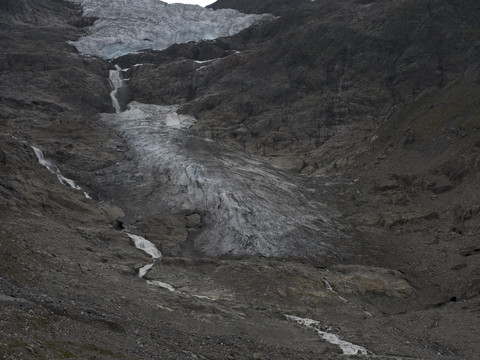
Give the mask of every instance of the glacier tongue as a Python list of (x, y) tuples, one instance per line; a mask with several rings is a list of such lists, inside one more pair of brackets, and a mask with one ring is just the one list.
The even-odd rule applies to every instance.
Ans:
[(224, 36), (230, 36), (271, 15), (247, 15), (231, 9), (212, 10), (193, 5), (179, 4), (170, 4), (157, 0), (138, 0), (134, 1), (118, 0), (73, 0), (83, 6), (83, 12), (85, 16), (98, 17), (89, 35), (71, 43), (82, 53), (90, 55), (97, 55), (109, 59), (115, 58), (136, 51), (146, 49), (162, 50), (175, 43), (183, 43), (194, 41), (213, 39)]
[(103, 114), (102, 118), (118, 132), (132, 150), (129, 161), (118, 164), (116, 168), (107, 170), (105, 188), (111, 188), (114, 193), (105, 195), (110, 198), (121, 194), (120, 205), (127, 212), (127, 222), (163, 213), (180, 213), (192, 211), (205, 214), (206, 229), (193, 240), (195, 249), (212, 256), (225, 254), (236, 255), (297, 256), (310, 256), (334, 252), (344, 237), (335, 224), (335, 211), (324, 207), (317, 199), (321, 198), (322, 189), (314, 184), (302, 182), (309, 180), (283, 173), (258, 160), (230, 150), (216, 143), (189, 134), (188, 129), (194, 122), (194, 118), (176, 113), (177, 106), (149, 105), (131, 102), (127, 111), (114, 114)]

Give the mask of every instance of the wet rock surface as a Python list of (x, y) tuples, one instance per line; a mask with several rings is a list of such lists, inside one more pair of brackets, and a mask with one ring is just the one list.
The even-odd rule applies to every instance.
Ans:
[[(344, 359), (341, 348), (324, 340), (315, 329), (290, 320), (285, 315), (318, 321), (317, 328), (368, 350), (367, 355), (352, 355), (351, 359), (476, 359), (479, 352), (480, 233), (477, 100), (475, 53), (478, 36), (471, 20), (479, 9), (471, 2), (422, 2), (414, 18), (406, 1), (404, 16), (382, 23), (387, 15), (398, 10), (394, 2), (311, 2), (274, 22), (258, 26), (230, 38), (194, 44), (176, 45), (162, 52), (147, 51), (111, 62), (79, 54), (68, 42), (85, 35), (93, 19), (83, 19), (79, 8), (61, 0), (5, 1), (0, 4), (0, 219), (0, 358), (9, 359)], [(154, 110), (154, 115), (141, 117), (156, 131), (149, 131), (126, 113), (114, 114), (108, 73), (119, 63), (131, 92), (123, 102), (133, 99)], [(434, 62), (430, 50), (418, 51), (424, 44), (418, 24), (433, 31), (447, 17), (450, 25), (463, 21), (466, 36), (459, 42), (455, 31)], [(31, 146), (38, 147), (66, 178), (71, 179), (93, 198), (60, 182), (38, 159)], [(127, 233), (146, 237), (163, 253), (157, 261), (135, 247)], [(325, 42), (349, 40), (347, 49), (307, 40), (318, 28), (326, 29)], [(398, 46), (382, 61), (372, 61), (376, 42)], [(244, 242), (248, 232), (264, 238), (281, 253), (264, 252), (260, 242)], [(179, 105), (184, 115), (160, 114), (154, 105)], [(229, 2), (243, 11), (262, 12), (253, 2)], [(392, 37), (403, 18), (407, 37), (404, 44)], [(234, 232), (240, 241), (229, 243), (245, 251), (216, 251), (232, 239)], [(390, 63), (391, 87), (379, 74)], [(223, 180), (207, 197), (200, 189), (210, 189), (212, 179)], [(254, 231), (256, 221), (269, 218), (276, 220)], [(232, 194), (231, 203), (218, 200), (222, 191)], [(139, 268), (154, 263), (142, 279), (138, 276)], [(174, 155), (166, 160), (154, 158), (163, 151)], [(192, 170), (180, 181), (178, 168)], [(288, 225), (295, 229), (290, 237), (283, 236)], [(435, 32), (441, 40), (447, 26)], [(293, 53), (302, 57), (288, 63)], [(283, 44), (273, 53), (273, 44)]]

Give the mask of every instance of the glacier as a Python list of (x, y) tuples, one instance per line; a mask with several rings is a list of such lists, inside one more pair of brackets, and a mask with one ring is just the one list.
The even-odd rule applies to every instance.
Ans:
[[(281, 172), (260, 159), (227, 148), (210, 140), (198, 137), (190, 133), (189, 129), (197, 120), (193, 117), (179, 114), (175, 105), (164, 106), (135, 102), (120, 104), (116, 92), (126, 85), (122, 77), (123, 70), (118, 65), (108, 74), (112, 86), (111, 99), (117, 113), (102, 114), (101, 118), (108, 127), (113, 129), (130, 149), (125, 160), (96, 174), (96, 180), (106, 199), (115, 199), (128, 216), (124, 219), (129, 226), (141, 219), (146, 219), (156, 214), (201, 214), (205, 227), (191, 240), (194, 250), (209, 256), (231, 256), (258, 255), (280, 257), (308, 257), (329, 254), (329, 258), (343, 253), (342, 247), (348, 246), (347, 238), (338, 225), (339, 214), (322, 202), (326, 192), (325, 184), (317, 179), (306, 179)], [(211, 10), (196, 6), (180, 4), (169, 4), (156, 0), (125, 1), (75, 0), (84, 6), (84, 15), (99, 17), (90, 34), (74, 43), (80, 52), (111, 58), (145, 48), (162, 49), (175, 42), (184, 42), (229, 35), (272, 15), (245, 15), (233, 10)]]
[(118, 204), (127, 212), (126, 223), (134, 224), (137, 219), (148, 218), (154, 214), (195, 212), (204, 214), (206, 228), (194, 240), (194, 248), (209, 256), (228, 255), (258, 255), (284, 257), (293, 256), (307, 257), (327, 253), (331, 256), (337, 252), (341, 253), (341, 244), (346, 236), (340, 231), (335, 218), (340, 215), (333, 209), (328, 209), (320, 201), (328, 190), (323, 185), (323, 180), (316, 184), (316, 179), (308, 179), (279, 171), (261, 160), (227, 148), (210, 140), (195, 136), (189, 132), (189, 127), (195, 122), (195, 118), (177, 113), (178, 106), (165, 106), (130, 102), (127, 110), (120, 113), (101, 114), (103, 121), (125, 141), (130, 150), (126, 160), (98, 174), (97, 181), (101, 182), (105, 198), (117, 198)]
[(212, 10), (195, 5), (179, 4), (180, 3), (170, 4), (157, 0), (111, 0), (107, 1), (99, 0), (72, 0), (82, 6), (84, 16), (99, 18), (90, 30), (90, 34), (70, 43), (76, 47), (78, 51), (84, 54), (100, 56), (106, 59), (112, 59), (130, 53), (145, 49), (162, 50), (175, 43), (184, 43), (192, 41), (208, 40), (235, 34), (248, 27), (264, 19), (272, 18), (272, 15), (247, 15), (231, 9)]

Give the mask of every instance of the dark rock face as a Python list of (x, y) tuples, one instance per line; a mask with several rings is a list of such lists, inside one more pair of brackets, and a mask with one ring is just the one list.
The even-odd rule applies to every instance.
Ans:
[(247, 0), (220, 0), (208, 6), (209, 8), (216, 9), (229, 8), (238, 10), (244, 13), (259, 13), (257, 14), (269, 13), (277, 15), (282, 15), (286, 12), (297, 8), (304, 7), (312, 3), (310, 0), (253, 0), (249, 1)]
[(0, 3), (0, 7), (2, 23), (15, 23), (39, 25), (51, 25), (51, 21), (61, 21), (57, 15), (59, 12), (63, 12), (68, 17), (72, 16), (76, 12), (80, 10), (78, 7), (71, 3), (60, 0), (52, 1), (36, 1), (34, 2), (26, 0), (5, 0)]
[[(480, 140), (478, 74), (480, 4), (467, 0), (377, 1), (218, 1), (213, 7), (231, 6), (246, 12), (271, 12), (282, 17), (251, 28), (229, 38), (173, 46), (161, 52), (146, 51), (116, 59), (130, 83), (121, 97), (152, 104), (180, 104), (182, 111), (199, 119), (188, 134), (198, 134), (214, 150), (220, 144), (261, 157), (275, 166), (301, 175), (284, 174), (284, 179), (298, 179), (297, 187), (317, 179), (325, 188), (309, 189), (312, 200), (321, 196), (325, 204), (320, 210), (342, 214), (334, 229), (350, 238), (330, 252), (355, 254), (347, 258), (280, 259), (251, 256), (205, 258), (194, 245), (208, 226), (208, 212), (193, 208), (173, 213), (158, 195), (168, 184), (149, 189), (137, 173), (112, 172), (136, 161), (126, 139), (97, 114), (113, 113), (108, 76), (113, 64), (77, 53), (67, 42), (83, 35), (94, 19), (82, 19), (79, 8), (61, 0), (0, 1), (0, 277), (0, 358), (13, 359), (65, 358), (218, 359), (345, 359), (339, 348), (320, 339), (315, 331), (286, 320), (288, 314), (321, 321), (319, 327), (372, 352), (362, 358), (382, 359), (394, 356), (417, 359), (474, 359), (478, 358), (480, 277), (478, 239), (480, 235)], [(64, 186), (37, 159), (31, 147), (37, 145), (67, 178), (74, 179), (83, 191)], [(129, 232), (146, 237), (163, 252), (163, 259), (155, 261), (132, 245)], [(222, 159), (199, 145), (189, 149), (199, 158)], [(131, 187), (106, 187), (99, 178), (105, 176), (121, 184), (131, 181)], [(144, 217), (125, 213), (130, 203), (147, 212)], [(166, 166), (146, 180), (170, 176)], [(151, 263), (153, 267), (140, 279), (138, 271)]]

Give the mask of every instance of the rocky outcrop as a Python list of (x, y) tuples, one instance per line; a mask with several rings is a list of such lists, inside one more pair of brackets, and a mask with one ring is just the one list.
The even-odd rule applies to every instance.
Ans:
[(214, 9), (230, 8), (238, 10), (244, 13), (256, 13), (260, 14), (267, 13), (279, 15), (296, 8), (304, 7), (312, 2), (311, 0), (249, 0), (219, 0), (207, 7)]

